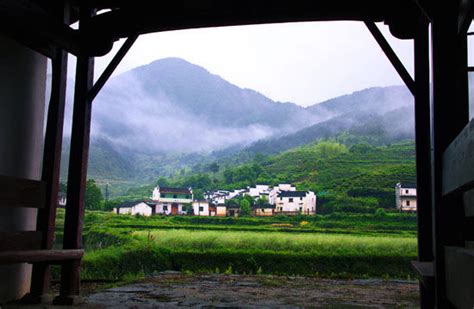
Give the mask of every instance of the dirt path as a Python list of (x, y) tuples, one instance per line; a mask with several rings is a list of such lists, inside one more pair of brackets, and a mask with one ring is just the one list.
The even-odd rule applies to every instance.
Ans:
[(165, 272), (153, 277), (145, 279), (137, 283), (105, 290), (92, 294), (87, 297), (88, 306), (103, 308), (174, 308), (178, 307), (211, 308), (301, 308), (307, 307), (318, 308), (418, 308), (418, 286), (417, 282), (399, 281), (369, 280), (335, 280), (298, 277), (257, 276), (210, 274), (206, 275), (188, 275), (172, 272)]

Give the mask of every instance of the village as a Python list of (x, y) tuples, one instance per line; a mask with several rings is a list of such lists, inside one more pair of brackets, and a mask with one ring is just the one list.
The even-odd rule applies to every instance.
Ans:
[(124, 203), (113, 208), (113, 212), (117, 214), (125, 214), (149, 216), (156, 215), (182, 215), (236, 217), (245, 214), (257, 216), (272, 216), (277, 214), (290, 215), (312, 215), (316, 214), (317, 195), (311, 191), (298, 191), (295, 186), (288, 184), (279, 184), (278, 186), (260, 185), (232, 191), (220, 190), (205, 192), (204, 199), (194, 199), (192, 188), (185, 188), (155, 187), (150, 200), (137, 201)]
[[(115, 214), (123, 214), (149, 216), (156, 215), (183, 215), (206, 216), (237, 217), (243, 215), (263, 216), (284, 215), (315, 215), (317, 208), (317, 195), (311, 191), (301, 191), (291, 184), (280, 184), (273, 187), (266, 185), (259, 185), (231, 191), (223, 190), (208, 191), (204, 193), (204, 199), (194, 199), (192, 188), (176, 188), (156, 186), (153, 190), (151, 199), (121, 203), (112, 209)], [(407, 183), (396, 183), (395, 188), (395, 201), (396, 209), (402, 212), (416, 212), (416, 185)]]

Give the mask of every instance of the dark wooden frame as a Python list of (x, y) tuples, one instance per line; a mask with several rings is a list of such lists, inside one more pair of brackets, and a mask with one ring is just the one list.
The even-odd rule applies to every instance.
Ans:
[[(473, 239), (472, 218), (466, 219), (463, 203), (471, 203), (473, 191), (463, 192), (472, 185), (447, 189), (443, 185), (445, 177), (451, 177), (444, 166), (451, 157), (446, 150), (468, 123), (468, 86), (467, 72), (474, 69), (467, 67), (466, 32), (472, 20), (473, 0), (434, 1), (422, 0), (382, 1), (370, 0), (333, 2), (291, 1), (277, 0), (270, 6), (262, 1), (242, 0), (238, 2), (202, 2), (202, 6), (183, 7), (173, 1), (164, 4), (140, 0), (133, 2), (102, 0), (86, 1), (91, 7), (80, 6), (68, 7), (69, 1), (56, 1), (49, 10), (21, 9), (21, 16), (14, 16), (18, 10), (8, 7), (0, 9), (2, 32), (53, 59), (53, 85), (46, 134), (42, 181), (19, 180), (6, 180), (20, 191), (29, 188), (38, 192), (38, 199), (45, 199), (45, 204), (39, 204), (13, 197), (15, 206), (39, 208), (38, 232), (0, 234), (0, 245), (7, 249), (25, 250), (19, 254), (13, 251), (5, 251), (0, 254), (0, 261), (24, 261), (34, 263), (31, 297), (39, 299), (47, 290), (49, 283), (49, 262), (62, 264), (61, 294), (56, 303), (71, 304), (79, 293), (80, 262), (82, 243), (82, 222), (84, 214), (84, 194), (86, 178), (92, 101), (125, 55), (139, 34), (176, 29), (278, 22), (347, 19), (364, 21), (388, 58), (415, 97), (415, 116), (418, 204), (418, 241), (419, 255), (414, 267), (421, 276), (421, 308), (452, 307), (447, 295), (445, 250), (459, 252), (465, 241)], [(51, 251), (54, 234), (65, 99), (67, 51), (78, 56), (68, 183), (68, 201), (63, 248), (61, 252)], [(411, 77), (374, 23), (378, 21), (386, 21), (395, 37), (414, 38), (415, 79)], [(107, 53), (116, 39), (129, 37), (97, 82), (93, 85), (93, 56)], [(428, 28), (431, 22), (433, 104), (430, 104), (430, 80)], [(94, 9), (109, 8), (113, 4), (117, 9), (94, 18)], [(74, 16), (70, 21), (80, 20), (80, 27), (76, 31), (69, 27), (68, 12)], [(0, 194), (0, 206), (7, 206), (12, 197)], [(27, 0), (44, 8), (47, 1)], [(41, 245), (38, 251), (33, 243), (39, 240)], [(141, 17), (141, 23), (133, 22)]]

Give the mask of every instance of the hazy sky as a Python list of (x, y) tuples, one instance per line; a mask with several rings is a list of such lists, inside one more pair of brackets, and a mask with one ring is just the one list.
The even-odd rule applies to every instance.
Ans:
[[(138, 66), (166, 57), (179, 57), (201, 66), (240, 87), (254, 89), (276, 101), (289, 101), (305, 106), (368, 87), (394, 85), (403, 83), (365, 26), (362, 22), (320, 22), (316, 23), (293, 23), (185, 30), (141, 35), (113, 75), (119, 74)], [(378, 24), (379, 28), (385, 35), (411, 74), (413, 69), (413, 42), (409, 40), (398, 40), (391, 36), (386, 25)], [(96, 79), (118, 49), (123, 41), (119, 41), (109, 55), (96, 59)]]

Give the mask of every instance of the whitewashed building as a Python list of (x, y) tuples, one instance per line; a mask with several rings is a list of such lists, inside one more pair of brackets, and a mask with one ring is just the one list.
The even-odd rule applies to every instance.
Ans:
[(296, 187), (290, 184), (280, 184), (277, 186), (273, 187), (269, 194), (269, 199), (268, 197), (269, 204), (273, 205), (276, 203), (276, 199), (279, 193), (283, 191), (296, 191)]
[(209, 216), (211, 215), (210, 211), (209, 202), (205, 200), (197, 200), (192, 202), (193, 212), (194, 215), (197, 216)]
[(407, 183), (400, 183), (395, 184), (396, 207), (399, 211), (415, 212), (417, 209), (417, 190), (415, 184)]
[(147, 203), (142, 201), (134, 201), (130, 202), (126, 202), (117, 206), (113, 208), (113, 212), (117, 214), (139, 215), (146, 216), (150, 216), (155, 213), (154, 212), (154, 204)]
[(216, 216), (226, 216), (227, 214), (227, 206), (224, 204), (217, 204), (216, 207)]
[(300, 214), (311, 215), (316, 214), (316, 196), (314, 192), (310, 191), (282, 191), (276, 196), (275, 207), (275, 214)]
[(193, 194), (191, 188), (180, 188), (160, 187), (158, 186), (154, 188), (152, 195), (152, 199), (156, 206), (155, 214), (175, 215), (179, 215), (186, 214), (186, 210), (184, 206), (189, 205), (193, 202)]

